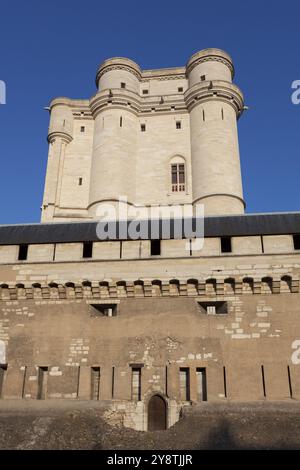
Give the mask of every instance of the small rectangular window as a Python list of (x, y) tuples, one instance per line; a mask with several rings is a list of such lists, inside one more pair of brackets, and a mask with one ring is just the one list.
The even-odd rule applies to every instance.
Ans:
[(132, 380), (131, 395), (131, 399), (135, 401), (140, 401), (141, 399), (141, 367), (132, 367)]
[(227, 253), (232, 252), (231, 239), (231, 237), (221, 237), (221, 252), (223, 253)]
[(180, 397), (182, 401), (189, 401), (190, 399), (190, 372), (189, 368), (180, 368)]
[(121, 83), (121, 88), (124, 89), (126, 88), (126, 83), (122, 82)]
[(83, 132), (81, 133), (85, 132), (85, 126), (81, 126), (80, 128), (80, 132)]
[(121, 128), (123, 123), (122, 116), (120, 116), (120, 117), (120, 126)]
[(161, 254), (161, 240), (154, 239), (156, 240), (150, 240), (151, 246), (151, 251), (150, 249), (151, 255), (152, 256), (157, 256)]
[(146, 130), (146, 125), (145, 124), (141, 124), (141, 132), (145, 132)]
[(83, 258), (92, 258), (93, 250), (93, 242), (84, 242), (83, 245)]
[(82, 177), (79, 177), (78, 183), (80, 187), (82, 185), (82, 181), (83, 181)]
[(176, 121), (176, 129), (181, 129), (181, 121)]
[(300, 250), (300, 234), (295, 234), (293, 235), (293, 239), (294, 249), (296, 250)]
[(92, 314), (98, 316), (100, 313), (100, 316), (112, 317), (117, 315), (117, 304), (90, 304), (90, 306), (92, 309)]
[(227, 314), (228, 312), (228, 306), (226, 301), (218, 301), (214, 302), (198, 302), (198, 304), (202, 313), (218, 315), (223, 314)]
[(206, 79), (206, 75), (203, 75), (200, 77), (201, 81), (205, 81)]
[(27, 260), (28, 252), (28, 244), (20, 244), (19, 247), (18, 260)]
[(178, 87), (178, 92), (183, 92), (183, 87)]
[(91, 400), (99, 400), (100, 384), (100, 367), (92, 367), (91, 370)]
[(149, 90), (147, 89), (143, 89), (142, 92), (143, 95), (145, 95), (149, 94)]

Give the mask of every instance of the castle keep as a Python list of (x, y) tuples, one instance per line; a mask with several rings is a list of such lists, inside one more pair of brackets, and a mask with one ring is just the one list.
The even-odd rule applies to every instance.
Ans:
[[(182, 408), (203, 402), (295, 400), (300, 398), (300, 319), (299, 315), (300, 213), (244, 214), (245, 203), (243, 197), (237, 129), (237, 121), (244, 109), (243, 94), (233, 82), (234, 68), (230, 55), (218, 49), (207, 49), (194, 54), (183, 67), (144, 71), (128, 58), (107, 59), (99, 68), (96, 77), (97, 93), (89, 100), (58, 98), (50, 103), (49, 152), (41, 224), (0, 226), (0, 395), (2, 399), (37, 400), (63, 399), (102, 401), (108, 422), (117, 422), (137, 430), (166, 429), (178, 420)], [(167, 238), (159, 224), (158, 236), (132, 240), (122, 236), (118, 219), (115, 239), (98, 240), (96, 219), (104, 206), (118, 207), (121, 196), (123, 209), (160, 206), (164, 219), (173, 206), (189, 209), (191, 217), (199, 203), (204, 206), (204, 245), (196, 245), (192, 237), (176, 238), (173, 228)]]

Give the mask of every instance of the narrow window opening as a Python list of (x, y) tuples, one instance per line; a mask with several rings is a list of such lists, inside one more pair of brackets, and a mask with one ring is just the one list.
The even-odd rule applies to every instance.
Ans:
[(197, 383), (197, 400), (200, 401), (207, 401), (207, 390), (206, 373), (206, 369), (204, 368), (198, 368), (196, 369)]
[(200, 78), (201, 81), (205, 81), (206, 79), (206, 75), (201, 75)]
[(37, 399), (42, 400), (40, 399), (45, 399), (47, 394), (47, 385), (48, 371), (48, 367), (44, 367), (44, 366), (38, 368), (38, 384)]
[(55, 260), (56, 254), (56, 243), (54, 244), (53, 255), (53, 262)]
[(161, 254), (161, 240), (155, 239), (150, 241), (151, 245), (150, 249), (152, 250), (150, 252), (151, 256), (157, 256)]
[(266, 393), (265, 378), (264, 367), (262, 364), (261, 369), (262, 379), (263, 395), (266, 399)]
[(182, 401), (190, 401), (190, 373), (189, 368), (180, 368), (180, 396)]
[(290, 398), (294, 398), (293, 397), (292, 383), (291, 380), (290, 367), (288, 366), (287, 365), (287, 370), (288, 378), (289, 386)]
[(224, 112), (223, 107), (221, 110), (221, 115), (223, 121), (224, 119)]
[(126, 87), (126, 83), (125, 82), (121, 82), (121, 85), (120, 85), (122, 89), (125, 89)]
[(190, 238), (189, 242), (190, 250), (189, 249), (190, 253), (190, 256), (192, 256), (192, 241)]
[(83, 258), (92, 258), (93, 252), (93, 242), (84, 242), (83, 245)]
[(147, 89), (143, 89), (142, 92), (143, 95), (145, 95), (149, 94), (149, 90)]
[(80, 128), (80, 132), (83, 133), (85, 132), (85, 126), (81, 126)]
[(120, 118), (120, 127), (122, 127), (123, 120), (122, 119), (122, 115)]
[(165, 369), (165, 393), (167, 397), (168, 395), (168, 366), (166, 366)]
[(27, 370), (27, 366), (25, 366), (24, 369), (24, 373), (23, 377), (22, 388), (21, 397), (24, 398), (25, 398), (25, 390), (26, 382)]
[(19, 247), (18, 260), (27, 260), (28, 250), (28, 244), (20, 244)]
[(227, 253), (232, 252), (231, 239), (231, 237), (221, 237), (221, 252), (223, 253)]
[(120, 241), (120, 259), (122, 259), (122, 250), (123, 248), (122, 241)]
[(94, 400), (98, 401), (99, 400), (100, 386), (100, 367), (91, 367), (91, 400)]
[(146, 125), (145, 124), (141, 124), (141, 132), (145, 132), (146, 130)]
[(227, 398), (227, 385), (226, 370), (225, 366), (223, 366), (223, 375), (224, 391), (224, 397)]
[(262, 234), (261, 236), (261, 245), (262, 253), (264, 253), (264, 242)]
[(178, 87), (178, 92), (183, 92), (183, 87)]
[(203, 109), (202, 112), (203, 121), (205, 121), (205, 112)]
[(82, 186), (82, 181), (83, 181), (82, 177), (79, 177), (78, 184), (80, 186)]
[(293, 238), (294, 248), (296, 250), (300, 250), (300, 234), (295, 234), (294, 236), (293, 234)]
[(181, 129), (181, 121), (176, 121), (176, 129)]
[(112, 388), (111, 392), (112, 396), (112, 400), (114, 398), (114, 394), (115, 378), (115, 368), (113, 365), (112, 370)]
[(132, 380), (131, 395), (131, 399), (135, 401), (141, 401), (141, 367), (132, 367)]
[(4, 364), (0, 365), (0, 400), (3, 396), (3, 389), (5, 376), (7, 369), (7, 364)]

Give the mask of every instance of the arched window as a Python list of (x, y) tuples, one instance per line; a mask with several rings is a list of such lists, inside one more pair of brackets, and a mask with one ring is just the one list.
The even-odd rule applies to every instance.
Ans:
[(185, 161), (182, 157), (178, 156), (179, 157), (174, 157), (171, 161), (171, 188), (172, 192), (182, 192), (186, 191), (186, 178)]

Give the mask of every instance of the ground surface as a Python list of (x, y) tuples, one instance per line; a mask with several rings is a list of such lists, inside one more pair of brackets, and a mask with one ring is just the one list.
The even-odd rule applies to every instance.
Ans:
[(92, 404), (92, 402), (66, 401), (39, 402), (33, 401), (17, 401), (1, 400), (0, 405), (0, 449), (142, 449), (296, 449), (300, 449), (300, 402), (248, 403), (207, 403), (191, 407), (185, 411), (180, 421), (167, 431), (149, 432), (140, 432), (129, 429), (110, 426), (102, 418), (104, 409), (102, 404)]

